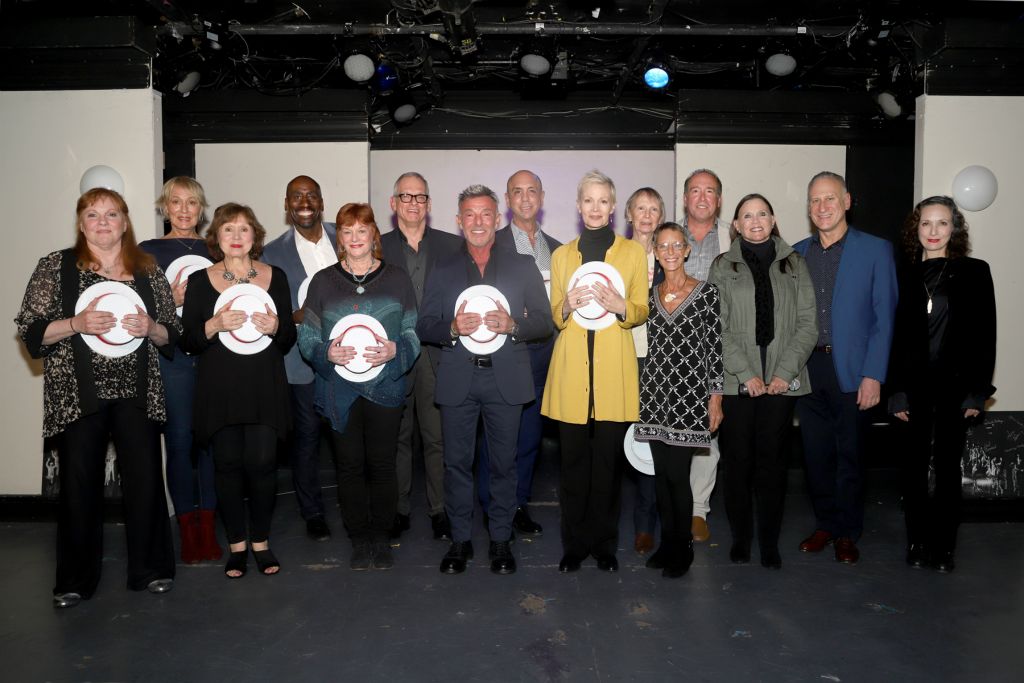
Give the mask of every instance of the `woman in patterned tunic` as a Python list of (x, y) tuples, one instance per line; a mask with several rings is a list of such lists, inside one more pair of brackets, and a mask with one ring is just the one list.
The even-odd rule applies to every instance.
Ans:
[(791, 427), (795, 397), (810, 392), (806, 364), (817, 340), (814, 288), (804, 259), (780, 237), (771, 204), (758, 193), (743, 197), (736, 208), (732, 225), (733, 241), (730, 250), (716, 259), (711, 268), (708, 280), (718, 286), (721, 294), (722, 343), (725, 374), (724, 418), (720, 438), (722, 457), (726, 465), (725, 504), (732, 534), (731, 560), (735, 563), (749, 563), (754, 524), (752, 498), (757, 498), (757, 530), (762, 566), (773, 569), (781, 569), (778, 539), (781, 525), (787, 461), (786, 436)]
[[(123, 491), (129, 589), (161, 593), (171, 589), (175, 572), (174, 555), (162, 477), (159, 425), (166, 416), (157, 352), (170, 357), (180, 330), (168, 282), (150, 257), (137, 247), (125, 200), (116, 192), (98, 187), (83, 194), (77, 202), (78, 234), (74, 248), (52, 253), (40, 260), (30, 280), (16, 322), (25, 347), (34, 358), (44, 358), (44, 437), (56, 437), (60, 471), (57, 571), (53, 607), (70, 608), (91, 597), (100, 579), (103, 551), (103, 491), (107, 445), (113, 438)], [(122, 328), (133, 337), (146, 339), (134, 352), (115, 358), (93, 353), (84, 341), (84, 335), (102, 335), (115, 327), (115, 315), (97, 309), (98, 298), (76, 315), (77, 298), (91, 285), (110, 281), (122, 283), (137, 292), (146, 308), (122, 317)]]
[(688, 277), (683, 266), (690, 249), (681, 226), (672, 222), (659, 225), (653, 236), (655, 254), (665, 278), (649, 292), (648, 353), (641, 374), (640, 419), (635, 428), (636, 440), (649, 441), (654, 462), (657, 505), (662, 524), (661, 545), (648, 561), (647, 567), (661, 568), (664, 577), (679, 578), (687, 572), (693, 560), (691, 525), (693, 503), (689, 475), (693, 447), (707, 446), (722, 419), (723, 374), (718, 291), (713, 285)]

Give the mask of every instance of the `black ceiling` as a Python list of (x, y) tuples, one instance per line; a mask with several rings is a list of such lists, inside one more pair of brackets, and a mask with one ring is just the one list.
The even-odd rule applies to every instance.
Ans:
[[(660, 97), (671, 102), (680, 90), (797, 91), (860, 93), (889, 89), (905, 102), (931, 85), (939, 92), (1024, 93), (1024, 2), (959, 2), (953, 11), (928, 2), (823, 0), (769, 3), (749, 0), (555, 0), (362, 0), (281, 2), (277, 0), (110, 0), (94, 2), (8, 0), (0, 8), (0, 56), (7, 70), (0, 87), (52, 87), (54, 78), (87, 83), (95, 60), (140, 62), (152, 58), (152, 85), (170, 95), (189, 71), (199, 73), (198, 91), (245, 89), (273, 95), (292, 95), (323, 88), (367, 92), (369, 101), (384, 100), (376, 88), (348, 80), (342, 67), (345, 57), (360, 51), (396, 69), (400, 86), (421, 106), (442, 106), (448, 94), (462, 98), (477, 91), (504, 92), (512, 99), (557, 99), (579, 92), (615, 105), (620, 98), (647, 95), (640, 74), (651, 59), (667, 64), (674, 80)], [(528, 77), (518, 68), (521, 55), (539, 50), (558, 68), (541, 78)], [(789, 76), (773, 76), (764, 68), (767, 56), (784, 51), (796, 59), (797, 69)], [(63, 66), (46, 71), (47, 54)], [(88, 56), (77, 61), (68, 54), (89, 49)]]

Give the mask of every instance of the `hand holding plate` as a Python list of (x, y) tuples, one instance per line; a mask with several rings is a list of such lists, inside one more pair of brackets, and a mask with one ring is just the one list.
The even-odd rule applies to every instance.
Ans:
[(134, 338), (144, 338), (149, 336), (156, 323), (148, 314), (146, 310), (136, 304), (137, 313), (125, 315), (122, 321), (122, 325), (125, 331)]
[(364, 356), (369, 362), (371, 366), (376, 366), (381, 365), (393, 359), (397, 354), (397, 346), (396, 342), (381, 337), (375, 333), (373, 334), (379, 345), (367, 347)]
[(501, 334), (507, 334), (511, 332), (515, 324), (508, 312), (500, 302), (495, 302), (498, 308), (495, 310), (487, 312), (484, 317), (484, 323), (490, 331)]
[(232, 302), (228, 301), (211, 319), (215, 332), (225, 332), (237, 330), (241, 328), (248, 318), (247, 314), (243, 311), (236, 311), (231, 309)]
[(458, 333), (463, 336), (473, 335), (480, 326), (482, 321), (480, 314), (465, 311), (468, 300), (462, 302), (462, 304), (456, 313), (455, 320), (455, 328)]
[(594, 297), (594, 293), (590, 286), (584, 284), (572, 288), (566, 292), (565, 299), (563, 303), (563, 318), (567, 318), (572, 312), (587, 305)]
[(254, 312), (251, 317), (255, 328), (261, 333), (265, 335), (273, 336), (276, 332), (278, 328), (278, 317), (272, 311), (269, 306), (265, 304), (266, 313)]
[(187, 277), (183, 277), (186, 269), (183, 268), (179, 270), (175, 279), (171, 284), (172, 295), (176, 309), (183, 306), (187, 284)]
[(355, 347), (341, 345), (340, 337), (330, 341), (330, 344), (327, 351), (327, 357), (330, 362), (334, 364), (343, 366), (356, 357), (356, 352)]
[(100, 335), (105, 334), (115, 327), (117, 321), (114, 315), (108, 311), (96, 310), (101, 297), (96, 297), (89, 303), (87, 307), (73, 318), (73, 328), (80, 334)]
[(596, 282), (591, 286), (594, 293), (594, 297), (601, 306), (606, 310), (618, 315), (625, 315), (626, 309), (626, 302), (623, 296), (618, 293), (614, 288), (606, 286), (600, 282)]

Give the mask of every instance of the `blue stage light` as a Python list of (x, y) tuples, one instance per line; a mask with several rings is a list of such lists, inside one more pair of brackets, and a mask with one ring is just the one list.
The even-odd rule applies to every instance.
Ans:
[(669, 74), (665, 67), (659, 64), (650, 64), (645, 71), (643, 77), (644, 83), (649, 87), (656, 90), (660, 90), (665, 88), (669, 84), (670, 78)]

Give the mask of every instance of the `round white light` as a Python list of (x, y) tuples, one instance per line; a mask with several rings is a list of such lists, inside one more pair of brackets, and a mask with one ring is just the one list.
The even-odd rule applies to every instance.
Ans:
[(175, 90), (183, 95), (186, 95), (196, 88), (199, 84), (201, 79), (201, 74), (196, 71), (189, 71), (174, 88)]
[(653, 89), (663, 89), (668, 85), (670, 78), (666, 69), (660, 66), (651, 65), (644, 73), (643, 78), (646, 85)]
[(86, 170), (83, 174), (80, 181), (80, 193), (84, 193), (95, 188), (103, 188), (112, 190), (122, 195), (124, 194), (124, 182), (118, 171), (106, 165), (96, 165)]
[(765, 67), (768, 72), (775, 76), (785, 76), (791, 74), (796, 68), (797, 63), (794, 57), (784, 53), (777, 53), (772, 55), (766, 60)]
[(344, 71), (347, 77), (356, 82), (364, 82), (370, 79), (374, 75), (375, 67), (372, 59), (366, 55), (360, 54), (353, 54), (346, 58), (343, 65)]
[(882, 91), (875, 98), (877, 103), (887, 117), (894, 118), (900, 116), (902, 112), (902, 108), (893, 94), (887, 91)]
[(980, 211), (989, 207), (996, 197), (998, 189), (997, 179), (992, 171), (986, 167), (978, 165), (970, 165), (961, 170), (955, 177), (952, 188), (955, 201), (962, 209), (970, 211)]
[(530, 53), (523, 56), (520, 61), (520, 65), (523, 70), (530, 75), (539, 76), (548, 73), (551, 68), (550, 61), (545, 57), (538, 54)]
[(393, 118), (396, 123), (406, 123), (412, 120), (416, 115), (417, 111), (415, 105), (408, 102), (397, 107), (394, 111)]

